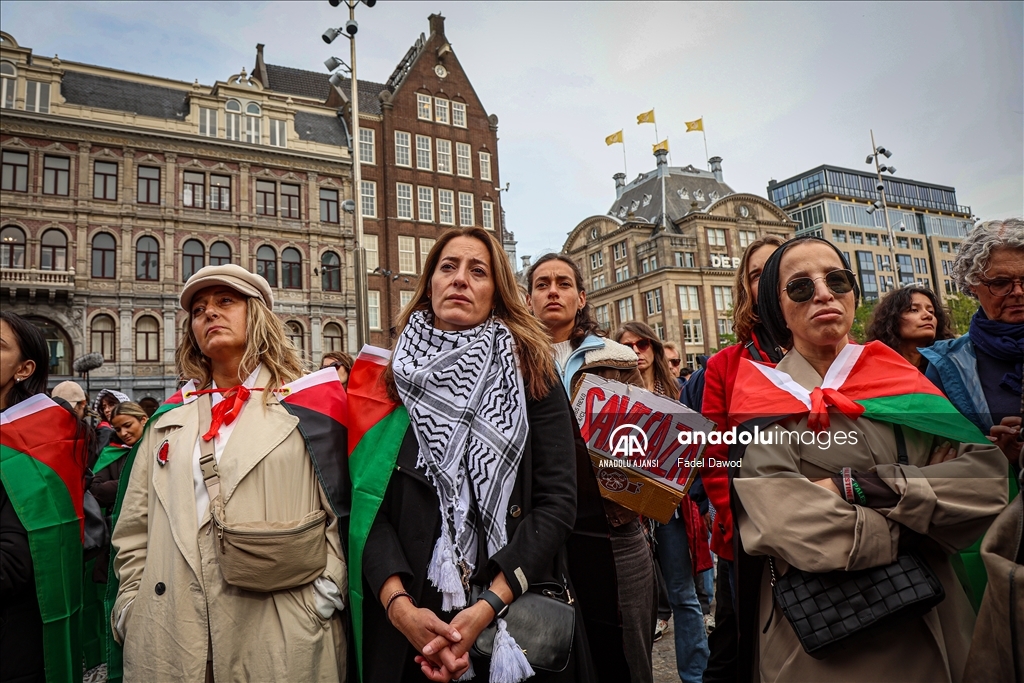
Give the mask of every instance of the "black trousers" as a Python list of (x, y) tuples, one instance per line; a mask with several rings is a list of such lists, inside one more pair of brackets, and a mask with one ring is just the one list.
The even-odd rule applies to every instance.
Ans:
[(716, 600), (715, 627), (708, 637), (710, 655), (703, 677), (703, 683), (733, 683), (737, 680), (738, 626), (734, 609), (732, 584), (730, 578), (735, 570), (735, 565), (719, 556), (715, 593)]

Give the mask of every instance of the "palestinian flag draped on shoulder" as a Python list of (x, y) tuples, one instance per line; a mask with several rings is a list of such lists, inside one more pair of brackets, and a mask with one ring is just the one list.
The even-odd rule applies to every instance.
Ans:
[(388, 397), (383, 377), (390, 355), (389, 351), (367, 345), (363, 347), (350, 373), (348, 388), (349, 428), (349, 465), (352, 482), (352, 510), (350, 526), (350, 549), (348, 561), (350, 604), (356, 654), (360, 678), (362, 674), (362, 606), (363, 600), (362, 555), (371, 526), (382, 503), (403, 440), (410, 422), (406, 409)]
[(71, 681), (82, 678), (82, 661), (79, 629), (82, 600), (82, 543), (84, 528), (83, 502), (85, 461), (84, 440), (78, 440), (78, 422), (69, 412), (44, 394), (38, 394), (7, 409), (0, 416), (0, 474), (5, 490), (27, 534), (32, 561), (36, 593), (42, 618), (45, 673), (47, 681)]

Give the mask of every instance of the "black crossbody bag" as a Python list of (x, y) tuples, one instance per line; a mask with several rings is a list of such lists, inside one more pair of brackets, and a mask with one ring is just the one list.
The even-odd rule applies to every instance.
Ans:
[[(855, 571), (809, 572), (791, 567), (785, 575), (777, 578), (774, 558), (769, 558), (773, 597), (792, 626), (805, 652), (816, 659), (821, 659), (852, 644), (858, 636), (893, 623), (923, 615), (941, 602), (945, 596), (943, 586), (926, 562), (914, 551), (900, 551), (896, 561), (890, 565)], [(900, 425), (894, 425), (900, 465), (908, 464), (905, 440)], [(770, 617), (763, 631), (767, 633)]]

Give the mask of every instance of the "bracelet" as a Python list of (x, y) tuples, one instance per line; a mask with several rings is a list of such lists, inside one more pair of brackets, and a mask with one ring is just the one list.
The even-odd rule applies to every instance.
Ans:
[(855, 504), (855, 496), (852, 479), (852, 468), (848, 467), (841, 468), (841, 472), (844, 488), (844, 499), (850, 504)]
[(403, 596), (408, 598), (412, 603), (415, 608), (417, 606), (414, 598), (407, 592), (404, 590), (398, 590), (392, 593), (387, 600), (385, 610), (386, 616), (390, 621), (389, 613), (391, 607), (395, 600)]
[(506, 616), (505, 615), (510, 607), (495, 593), (489, 589), (482, 592), (478, 598), (478, 602), (482, 601), (487, 603), (495, 613), (495, 619)]
[(858, 504), (863, 506), (867, 505), (867, 499), (866, 495), (861, 487), (858, 482), (854, 478), (851, 481), (857, 500)]

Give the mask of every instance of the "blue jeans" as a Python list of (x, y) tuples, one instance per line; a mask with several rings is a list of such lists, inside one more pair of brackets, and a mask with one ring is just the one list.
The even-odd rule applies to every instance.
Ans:
[(656, 528), (657, 553), (673, 613), (676, 658), (678, 674), (682, 683), (701, 683), (709, 655), (709, 651), (701, 606), (696, 594), (685, 526), (682, 518), (678, 517)]

